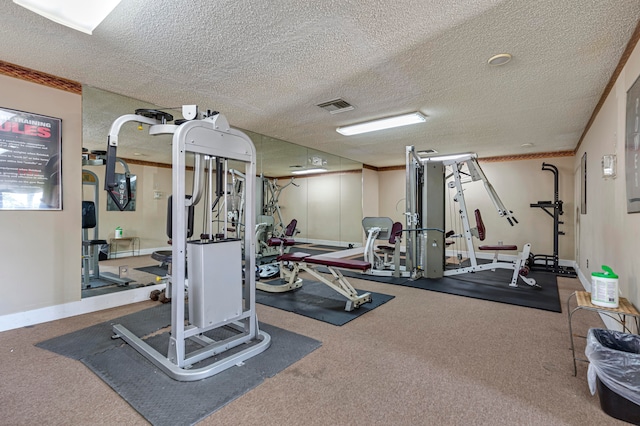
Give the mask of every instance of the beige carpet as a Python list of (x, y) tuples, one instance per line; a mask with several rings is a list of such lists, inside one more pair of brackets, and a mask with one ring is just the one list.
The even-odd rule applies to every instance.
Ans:
[[(589, 394), (586, 378), (586, 364), (579, 363), (577, 377), (572, 376), (573, 371), (566, 312), (556, 313), (409, 288), (353, 279), (353, 284), (362, 289), (395, 295), (395, 299), (342, 327), (338, 327), (266, 306), (257, 306), (261, 321), (323, 341), (322, 347), (204, 420), (203, 425), (603, 425), (624, 424), (608, 416), (600, 409), (597, 397)], [(0, 425), (134, 425), (147, 423), (129, 405), (81, 363), (35, 347), (35, 343), (157, 304), (149, 301), (128, 306), (0, 333), (0, 413)], [(602, 327), (599, 316), (583, 310), (574, 316), (574, 331), (584, 333), (591, 326)], [(558, 278), (563, 306), (570, 292), (582, 288), (576, 279)], [(585, 344), (579, 339), (577, 352), (582, 353)], [(149, 389), (149, 398), (153, 399), (153, 389)]]

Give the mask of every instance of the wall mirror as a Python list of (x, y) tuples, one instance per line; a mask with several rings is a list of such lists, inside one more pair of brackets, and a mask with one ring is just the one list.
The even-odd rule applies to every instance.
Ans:
[[(314, 242), (318, 245), (336, 245), (345, 246), (362, 244), (364, 233), (361, 228), (362, 212), (362, 164), (357, 162), (274, 138), (241, 129), (250, 137), (256, 146), (257, 182), (263, 189), (257, 212), (271, 202), (276, 192), (279, 215), (285, 226), (294, 218), (299, 222), (297, 238)], [(116, 228), (121, 228), (123, 238), (136, 238), (136, 247), (124, 247), (124, 252), (109, 253), (112, 258), (140, 253), (144, 254), (155, 248), (168, 246), (165, 233), (167, 197), (171, 194), (171, 136), (150, 136), (146, 125), (140, 126), (128, 122), (122, 129), (119, 136), (118, 155), (137, 179), (136, 211), (115, 212), (106, 210), (106, 195), (103, 189), (104, 166), (91, 164), (91, 159), (97, 156), (91, 152), (106, 150), (108, 133), (113, 122), (119, 116), (134, 113), (136, 109), (161, 109), (154, 105), (85, 85), (83, 89), (83, 144), (85, 160), (83, 170), (93, 173), (98, 181), (97, 185), (83, 184), (83, 200), (96, 199), (99, 206), (98, 237), (110, 241), (114, 238)], [(312, 169), (321, 169), (318, 173), (303, 174)], [(176, 118), (181, 118), (179, 108), (175, 113)], [(119, 165), (116, 171), (120, 172), (123, 165)], [(201, 221), (203, 217), (196, 217), (196, 221)]]

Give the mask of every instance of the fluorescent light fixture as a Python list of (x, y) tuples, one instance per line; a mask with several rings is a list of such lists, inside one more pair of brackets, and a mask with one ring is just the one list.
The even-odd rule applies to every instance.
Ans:
[(374, 131), (397, 127), (425, 122), (426, 120), (425, 116), (418, 112), (414, 112), (412, 113), (370, 121), (357, 124), (339, 127), (336, 129), (338, 133), (348, 136)]
[(477, 153), (462, 153), (458, 154), (442, 155), (436, 156), (420, 157), (421, 162), (445, 162), (449, 161), (462, 160), (466, 161), (468, 159), (477, 158)]
[(322, 173), (327, 171), (326, 169), (322, 168), (313, 168), (309, 169), (297, 170), (291, 172), (292, 174), (299, 175), (305, 174)]
[(122, 0), (102, 0), (98, 1), (76, 0), (12, 0), (17, 4), (45, 17), (55, 22), (85, 33), (91, 35), (93, 30), (107, 17), (120, 2)]

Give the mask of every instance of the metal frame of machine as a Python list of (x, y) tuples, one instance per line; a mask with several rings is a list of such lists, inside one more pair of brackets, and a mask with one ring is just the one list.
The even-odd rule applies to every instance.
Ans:
[[(259, 330), (255, 306), (255, 273), (244, 273), (244, 286), (242, 267), (246, 272), (255, 270), (255, 244), (253, 232), (244, 232), (244, 266), (242, 262), (242, 241), (227, 237), (226, 222), (224, 228), (224, 237), (216, 239), (210, 234), (207, 240), (187, 241), (187, 209), (200, 201), (203, 186), (201, 176), (204, 172), (204, 162), (208, 161), (210, 175), (215, 160), (217, 167), (224, 165), (224, 189), (227, 184), (228, 160), (237, 160), (245, 165), (244, 176), (256, 176), (256, 150), (250, 138), (240, 131), (231, 128), (223, 115), (216, 112), (200, 112), (195, 105), (182, 106), (182, 114), (185, 120), (179, 124), (166, 124), (174, 118), (166, 112), (154, 110), (139, 110), (134, 114), (124, 115), (115, 120), (109, 132), (105, 189), (111, 194), (115, 185), (114, 172), (119, 130), (126, 122), (148, 123), (150, 135), (173, 134), (172, 195), (172, 271), (166, 290), (172, 299), (170, 339), (168, 352), (165, 356), (120, 324), (112, 326), (116, 337), (120, 337), (172, 378), (181, 381), (194, 381), (212, 376), (238, 364), (264, 351), (269, 347), (271, 338), (268, 334)], [(240, 219), (249, 230), (255, 227), (254, 179), (246, 179), (244, 218)], [(188, 197), (186, 187), (186, 155), (194, 154), (193, 195)], [(235, 332), (234, 336), (216, 340), (203, 333), (224, 328)], [(192, 367), (196, 363), (220, 354), (220, 359), (203, 367)], [(187, 353), (186, 340), (198, 345), (198, 349)], [(185, 311), (185, 288), (189, 293), (189, 318)], [(246, 347), (225, 357), (224, 352), (242, 345)], [(187, 268), (189, 273), (188, 287), (186, 278)], [(211, 210), (211, 205), (205, 205), (205, 209)]]
[[(505, 217), (511, 226), (518, 223), (511, 211), (507, 209), (479, 165), (476, 153), (467, 153), (434, 157), (420, 157), (412, 146), (408, 146), (406, 151), (407, 195), (407, 252), (406, 267), (414, 277), (438, 278), (446, 276), (499, 268), (514, 270), (510, 286), (517, 287), (518, 278), (530, 286), (536, 286), (535, 280), (525, 276), (529, 269), (524, 266), (529, 256), (530, 244), (525, 244), (524, 250), (519, 254), (515, 262), (506, 262), (495, 259), (492, 263), (478, 264), (473, 243), (473, 236), (477, 236), (477, 228), (471, 228), (462, 185), (462, 167), (466, 166), (466, 175), (473, 181), (482, 181), (489, 196), (500, 217)], [(446, 183), (445, 171), (448, 166), (452, 170), (453, 181), (449, 182), (448, 186), (456, 191), (455, 201), (459, 204), (459, 210), (470, 266), (444, 270), (444, 257), (445, 249), (444, 190)]]

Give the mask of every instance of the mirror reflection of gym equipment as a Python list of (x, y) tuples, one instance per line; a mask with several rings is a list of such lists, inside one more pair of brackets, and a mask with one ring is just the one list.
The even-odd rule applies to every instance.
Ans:
[[(99, 178), (94, 172), (87, 170), (82, 170), (82, 177), (83, 192), (85, 187), (89, 187), (91, 192), (91, 200), (82, 201), (82, 226), (83, 230), (82, 239), (82, 289), (86, 296), (91, 295), (86, 290), (109, 286), (118, 287), (128, 286), (133, 280), (127, 277), (128, 269), (126, 265), (121, 267), (118, 275), (108, 272), (101, 272), (99, 262), (101, 253), (107, 255), (110, 246), (107, 241), (99, 238)], [(88, 160), (83, 158), (85, 164), (99, 165), (104, 164), (103, 159)], [(128, 168), (124, 160), (118, 159), (124, 166), (128, 174)]]
[[(294, 225), (294, 230), (288, 229), (292, 222), (285, 226), (282, 215), (279, 199), (282, 191), (291, 185), (298, 187), (293, 178), (286, 184), (282, 186), (278, 185), (277, 179), (269, 179), (262, 176), (258, 180), (260, 183), (258, 187), (259, 191), (257, 195), (258, 204), (261, 210), (261, 214), (257, 218), (256, 231), (256, 256), (261, 259), (260, 263), (269, 263), (274, 260), (275, 256), (281, 253), (279, 246), (268, 242), (272, 238), (292, 238), (299, 232)], [(290, 246), (284, 247), (284, 252), (288, 252)]]
[[(514, 262), (499, 260), (499, 253), (504, 250), (509, 251), (517, 250), (517, 246), (508, 244), (482, 245), (477, 249), (494, 252), (493, 262), (487, 263), (478, 263), (473, 242), (474, 237), (482, 241), (485, 237), (485, 230), (480, 211), (475, 210), (476, 227), (472, 228), (464, 196), (463, 184), (481, 180), (499, 216), (506, 218), (511, 227), (518, 223), (511, 211), (506, 208), (479, 165), (475, 154), (463, 154), (435, 157), (422, 157), (416, 153), (414, 147), (406, 147), (407, 202), (407, 245), (406, 268), (414, 278), (437, 278), (480, 271), (493, 270), (497, 268), (514, 270), (509, 286), (517, 287), (519, 279), (529, 286), (537, 286), (535, 280), (527, 277), (529, 270), (527, 264), (531, 245), (526, 243)], [(458, 235), (447, 234), (449, 238), (462, 238), (466, 243), (466, 254), (470, 266), (460, 265), (452, 269), (445, 269), (445, 186), (455, 191), (454, 198), (462, 225), (462, 234)], [(454, 179), (446, 184), (448, 178)]]
[[(211, 111), (201, 112), (194, 104), (182, 108), (183, 120), (173, 122), (173, 115), (157, 110), (137, 110), (135, 114), (124, 115), (115, 120), (109, 133), (107, 152), (105, 189), (111, 198), (116, 197), (115, 163), (120, 128), (127, 122), (135, 122), (149, 125), (149, 135), (173, 134), (172, 197), (170, 212), (172, 246), (171, 255), (171, 273), (168, 277), (166, 294), (171, 300), (171, 329), (167, 353), (163, 354), (119, 323), (113, 326), (114, 338), (121, 338), (172, 378), (181, 381), (195, 381), (217, 374), (266, 350), (270, 344), (270, 335), (259, 330), (255, 307), (255, 274), (242, 271), (253, 271), (255, 267), (254, 237), (252, 232), (244, 232), (244, 241), (229, 236), (230, 221), (228, 211), (220, 215), (222, 221), (221, 234), (214, 235), (212, 226), (213, 184), (213, 170), (217, 169), (223, 181), (222, 188), (226, 188), (230, 159), (244, 164), (244, 176), (255, 176), (255, 146), (245, 134), (231, 128), (223, 115)], [(200, 240), (187, 240), (190, 219), (189, 210), (199, 205), (204, 209), (209, 218), (207, 226), (200, 235)], [(244, 216), (237, 219), (251, 230), (255, 225), (254, 179), (246, 179)], [(191, 196), (187, 194), (186, 174), (187, 160), (192, 158), (194, 169)], [(219, 186), (218, 191), (224, 199), (223, 206), (229, 210), (228, 193)], [(127, 207), (114, 200), (121, 210)], [(232, 354), (228, 351), (234, 348), (241, 348)], [(188, 299), (188, 315), (184, 300)], [(186, 344), (198, 346), (195, 350)], [(216, 355), (216, 360), (207, 364)]]

